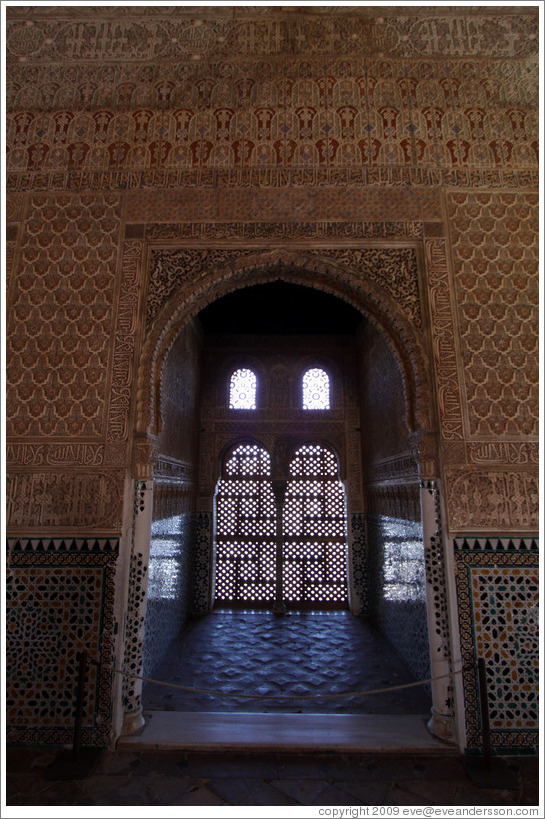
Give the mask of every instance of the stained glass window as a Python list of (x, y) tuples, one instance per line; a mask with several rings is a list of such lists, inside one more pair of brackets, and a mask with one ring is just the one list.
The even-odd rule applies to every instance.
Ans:
[(305, 372), (303, 379), (303, 409), (307, 410), (326, 409), (330, 409), (330, 389), (329, 378), (327, 374), (323, 369), (317, 368), (312, 368)]
[(230, 384), (230, 408), (235, 409), (256, 409), (257, 378), (254, 372), (249, 369), (241, 368), (232, 373)]

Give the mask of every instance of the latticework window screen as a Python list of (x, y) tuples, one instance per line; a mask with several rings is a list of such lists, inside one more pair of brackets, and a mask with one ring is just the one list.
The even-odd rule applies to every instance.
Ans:
[(229, 407), (232, 409), (256, 409), (257, 405), (257, 379), (255, 374), (251, 369), (241, 368), (234, 371), (230, 379), (229, 396)]
[(323, 604), (344, 606), (347, 602), (347, 541), (344, 490), (339, 478), (336, 458), (330, 450), (320, 445), (306, 445), (299, 448), (290, 466), (290, 476), (285, 499), (283, 518), (283, 593), (286, 604), (313, 604), (318, 608)]
[(237, 447), (230, 455), (225, 465), (225, 476), (219, 480), (216, 498), (216, 563), (215, 596), (216, 602), (264, 602), (273, 601), (275, 596), (276, 510), (270, 477), (270, 457), (266, 450), (256, 445), (245, 444)]
[(303, 376), (302, 386), (303, 398), (303, 409), (307, 410), (326, 409), (330, 409), (330, 389), (329, 376), (323, 369), (317, 368), (313, 368), (306, 371)]

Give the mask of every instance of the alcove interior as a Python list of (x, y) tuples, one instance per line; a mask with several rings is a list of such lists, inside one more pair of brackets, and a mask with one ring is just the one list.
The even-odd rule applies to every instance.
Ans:
[[(211, 303), (181, 329), (164, 362), (161, 384), (160, 456), (156, 467), (144, 653), (144, 676), (199, 689), (233, 693), (233, 681), (245, 685), (245, 694), (285, 675), (283, 691), (316, 692), (358, 690), (395, 685), (429, 677), (429, 653), (426, 614), (424, 556), (416, 464), (402, 480), (391, 471), (395, 462), (411, 460), (406, 422), (405, 392), (400, 368), (383, 333), (352, 305), (323, 291), (279, 279), (238, 290)], [(289, 610), (282, 618), (249, 605), (235, 611), (213, 608), (214, 491), (219, 475), (221, 452), (234, 440), (252, 437), (271, 443), (279, 433), (294, 441), (312, 438), (328, 439), (339, 451), (347, 499), (350, 611)], [(143, 690), (143, 704), (146, 711), (289, 711), (305, 713), (429, 713), (430, 695), (426, 687), (378, 699), (259, 701), (164, 688), (147, 682)], [(302, 366), (319, 360), (332, 374), (332, 408), (327, 417), (309, 417), (298, 405), (297, 381)], [(228, 373), (239, 364), (256, 367), (258, 378), (265, 384), (257, 411), (237, 415), (228, 409)], [(285, 392), (271, 390), (271, 372), (283, 373)], [(311, 678), (322, 667), (333, 672), (316, 687)], [(241, 674), (243, 663), (252, 665), (251, 674)], [(267, 645), (275, 650), (267, 657)]]

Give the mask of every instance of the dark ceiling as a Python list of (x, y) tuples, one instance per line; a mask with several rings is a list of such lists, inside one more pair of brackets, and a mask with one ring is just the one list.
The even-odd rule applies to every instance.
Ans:
[(217, 300), (200, 312), (199, 317), (206, 334), (344, 334), (354, 332), (362, 318), (361, 314), (349, 304), (320, 290), (280, 281), (243, 288)]

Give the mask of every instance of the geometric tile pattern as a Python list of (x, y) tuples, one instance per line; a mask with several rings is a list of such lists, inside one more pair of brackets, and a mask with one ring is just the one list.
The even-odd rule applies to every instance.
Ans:
[[(138, 675), (142, 673), (145, 616), (142, 612), (146, 595), (145, 588), (147, 577), (148, 567), (141, 552), (132, 552), (130, 557), (129, 592), (125, 625), (124, 654), (123, 667), (128, 673)], [(140, 706), (140, 694), (138, 680), (123, 675), (122, 682), (122, 702), (125, 711), (136, 711)]]
[[(348, 713), (427, 714), (430, 706), (429, 692), (422, 686), (377, 695), (335, 698), (330, 696), (343, 692), (361, 691), (414, 681), (415, 677), (381, 633), (370, 623), (345, 611), (290, 611), (280, 618), (269, 611), (218, 611), (192, 622), (172, 645), (154, 679), (220, 693), (212, 695), (196, 691), (176, 690), (149, 683), (144, 684), (142, 701), (145, 710), (242, 712), (331, 713)], [(294, 700), (255, 699), (221, 696), (240, 693), (294, 697)], [(325, 699), (306, 700), (297, 698), (327, 694)]]
[[(75, 698), (78, 669), (77, 652), (86, 649), (89, 656), (82, 734), (83, 745), (107, 746), (111, 729), (111, 665), (113, 657), (113, 606), (115, 565), (119, 548), (118, 539), (61, 539), (37, 538), (32, 540), (13, 540), (8, 542), (9, 563), (6, 587), (7, 604), (6, 623), (6, 664), (9, 693), (6, 700), (7, 739), (11, 742), (34, 744), (62, 744), (73, 739)], [(99, 667), (91, 661), (100, 661)]]
[(481, 720), (476, 663), (479, 656), (485, 659), (490, 719), (491, 743), (496, 753), (531, 752), (538, 742), (539, 639), (538, 634), (539, 557), (536, 539), (483, 538), (479, 539), (457, 538), (455, 542), (461, 644), (464, 667), (464, 691), (468, 750), (476, 752), (481, 748)]
[(212, 513), (207, 511), (194, 512), (194, 550), (192, 570), (192, 587), (193, 591), (191, 609), (192, 615), (197, 616), (207, 614), (210, 609), (212, 580), (211, 576), (212, 558), (212, 533), (213, 529), (212, 520)]
[(350, 529), (352, 541), (351, 545), (352, 575), (351, 601), (356, 612), (362, 616), (369, 616), (369, 588), (367, 544), (366, 517), (365, 513), (359, 512), (351, 514), (351, 524)]

